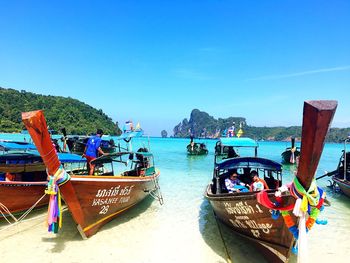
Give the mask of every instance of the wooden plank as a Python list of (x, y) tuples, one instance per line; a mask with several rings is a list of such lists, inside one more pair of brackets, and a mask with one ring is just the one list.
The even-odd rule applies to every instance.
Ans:
[(337, 101), (331, 100), (320, 100), (318, 101), (308, 101), (304, 102), (303, 122), (302, 129), (301, 152), (297, 175), (300, 182), (306, 190), (309, 188), (313, 179), (324, 147), (325, 139), (335, 112), (337, 107)]

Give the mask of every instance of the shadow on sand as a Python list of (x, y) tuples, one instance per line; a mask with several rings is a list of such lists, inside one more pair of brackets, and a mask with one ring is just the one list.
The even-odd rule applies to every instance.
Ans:
[(199, 223), (200, 231), (204, 240), (213, 250), (216, 253), (228, 262), (243, 263), (249, 262), (254, 263), (260, 263), (267, 262), (251, 242), (236, 234), (227, 226), (222, 223), (215, 218), (214, 213), (210, 204), (208, 200), (204, 199), (200, 207), (199, 216)]
[[(59, 253), (64, 251), (67, 242), (74, 241), (84, 242), (84, 241), (77, 228), (77, 226), (70, 212), (67, 208), (63, 213), (63, 222), (62, 227), (57, 234), (52, 237), (43, 237), (42, 240), (44, 242), (54, 243), (54, 246), (51, 250), (52, 253)], [(111, 229), (119, 225), (127, 222), (135, 218), (147, 210), (155, 199), (149, 196), (142, 201), (136, 205), (132, 208), (124, 212), (117, 217), (106, 223), (96, 234), (97, 235), (101, 232)]]

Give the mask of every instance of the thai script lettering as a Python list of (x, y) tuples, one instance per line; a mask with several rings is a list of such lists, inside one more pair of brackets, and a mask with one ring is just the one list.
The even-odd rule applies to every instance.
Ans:
[(230, 203), (226, 202), (224, 204), (225, 208), (229, 215), (230, 214), (235, 214), (241, 215), (241, 214), (245, 215), (254, 214), (255, 212), (253, 207), (247, 204), (247, 202), (244, 202), (244, 204), (241, 200), (241, 202), (236, 203), (234, 207), (232, 207)]
[(129, 202), (130, 198), (130, 195), (134, 186), (135, 185), (127, 186), (123, 187), (122, 189), (120, 185), (113, 187), (109, 189), (99, 189), (96, 194), (95, 197), (92, 202), (92, 206), (103, 206), (108, 207), (104, 210), (108, 211), (109, 205), (110, 204), (114, 204), (119, 203), (121, 204)]
[(107, 190), (107, 189), (98, 190), (97, 194), (96, 195), (97, 198), (103, 197), (107, 197), (116, 196), (119, 194), (120, 185), (116, 187), (111, 187), (111, 188)]

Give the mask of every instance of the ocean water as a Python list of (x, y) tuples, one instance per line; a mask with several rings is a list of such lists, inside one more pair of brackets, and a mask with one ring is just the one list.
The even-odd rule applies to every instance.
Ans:
[[(3, 262), (20, 262), (25, 258), (27, 262), (57, 262), (61, 261), (70, 262), (229, 262), (228, 258), (233, 262), (266, 262), (250, 242), (232, 233), (227, 227), (216, 221), (209, 203), (203, 196), (206, 187), (212, 178), (215, 140), (200, 140), (206, 143), (209, 153), (205, 156), (187, 156), (186, 149), (189, 139), (159, 138), (136, 138), (133, 144), (134, 151), (142, 146), (149, 145), (155, 157), (156, 167), (161, 171), (160, 185), (165, 204), (161, 205), (155, 200), (149, 198), (104, 226), (97, 234), (87, 240), (82, 240), (67, 209), (63, 216), (63, 227), (57, 235), (47, 233), (44, 222), (46, 214), (45, 208), (28, 215), (28, 220), (8, 229), (4, 222), (0, 222), (0, 242)], [(311, 259), (320, 262), (346, 262), (350, 255), (350, 244), (347, 240), (350, 230), (350, 199), (328, 188), (329, 178), (318, 179), (318, 185), (324, 188), (331, 205), (324, 210), (320, 217), (329, 221), (327, 225), (315, 225), (308, 235), (308, 250)], [(332, 171), (337, 167), (343, 144), (326, 143), (316, 175), (323, 175), (325, 171)], [(259, 142), (258, 155), (280, 162), (282, 153), (289, 143), (281, 142)], [(295, 165), (283, 165), (283, 183), (292, 181)], [(24, 135), (12, 134), (1, 134), (0, 138), (23, 140)], [(289, 262), (296, 262), (296, 257), (292, 256)]]

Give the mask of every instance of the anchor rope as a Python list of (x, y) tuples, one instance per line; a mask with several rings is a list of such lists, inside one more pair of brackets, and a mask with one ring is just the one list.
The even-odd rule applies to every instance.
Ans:
[[(0, 212), (5, 219), (9, 224), (10, 225), (0, 230), (0, 232), (5, 230), (18, 224), (23, 221), (24, 221), (24, 219), (37, 205), (46, 195), (47, 194), (43, 194), (31, 207), (27, 210), (17, 219), (10, 211), (6, 206), (1, 203), (0, 202), (0, 206), (5, 212), (8, 216), (3, 215), (5, 214), (0, 210)], [(14, 223), (10, 222), (7, 217), (9, 216), (15, 221)]]
[(219, 224), (218, 220), (214, 211), (213, 212), (214, 216), (219, 232), (224, 248), (227, 258), (226, 259), (227, 263), (232, 263), (231, 257), (230, 257), (227, 246), (222, 233), (221, 228)]

